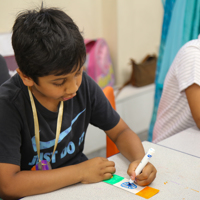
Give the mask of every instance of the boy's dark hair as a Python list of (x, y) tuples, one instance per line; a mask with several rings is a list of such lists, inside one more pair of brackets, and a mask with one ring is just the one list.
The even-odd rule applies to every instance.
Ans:
[(41, 8), (39, 11), (35, 10), (30, 10), (20, 13), (17, 17), (13, 26), (12, 44), (15, 53), (15, 57), (20, 70), (26, 75), (34, 80), (34, 82), (38, 84), (38, 77), (41, 77), (52, 74), (57, 75), (67, 74), (81, 68), (85, 61), (86, 53), (85, 49), (84, 40), (77, 26), (73, 21), (67, 14), (60, 10), (56, 8)]

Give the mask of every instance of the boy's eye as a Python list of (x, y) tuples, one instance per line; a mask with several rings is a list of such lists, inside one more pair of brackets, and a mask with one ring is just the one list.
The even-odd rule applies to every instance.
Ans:
[(55, 86), (62, 86), (63, 84), (64, 83), (58, 84), (54, 83)]
[(61, 83), (53, 83), (53, 85), (58, 86), (58, 87), (63, 85), (64, 84), (66, 80), (65, 80)]

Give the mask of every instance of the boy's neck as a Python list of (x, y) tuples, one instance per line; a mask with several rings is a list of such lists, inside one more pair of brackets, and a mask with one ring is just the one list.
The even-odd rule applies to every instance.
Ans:
[(47, 109), (53, 112), (57, 112), (58, 110), (58, 106), (60, 102), (59, 101), (54, 99), (50, 99), (46, 97), (36, 90), (35, 91), (34, 85), (32, 88), (31, 86), (31, 91), (34, 96), (41, 105)]

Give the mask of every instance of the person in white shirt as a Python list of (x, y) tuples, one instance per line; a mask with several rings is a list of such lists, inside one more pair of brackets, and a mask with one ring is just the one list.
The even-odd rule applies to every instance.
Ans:
[(175, 58), (166, 76), (164, 84), (163, 91), (158, 109), (157, 117), (153, 132), (153, 142), (156, 143), (173, 135), (184, 130), (193, 126), (200, 128), (200, 64), (200, 38), (196, 39), (188, 42), (180, 49)]

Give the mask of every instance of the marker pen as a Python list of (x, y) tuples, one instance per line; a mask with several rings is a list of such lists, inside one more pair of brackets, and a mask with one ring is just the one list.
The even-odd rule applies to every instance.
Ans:
[[(152, 148), (150, 148), (139, 164), (136, 169), (135, 172), (136, 176), (140, 174), (143, 169), (149, 161), (152, 156), (152, 154), (156, 151)], [(132, 184), (133, 182), (133, 181), (131, 178), (129, 181), (129, 184)]]

